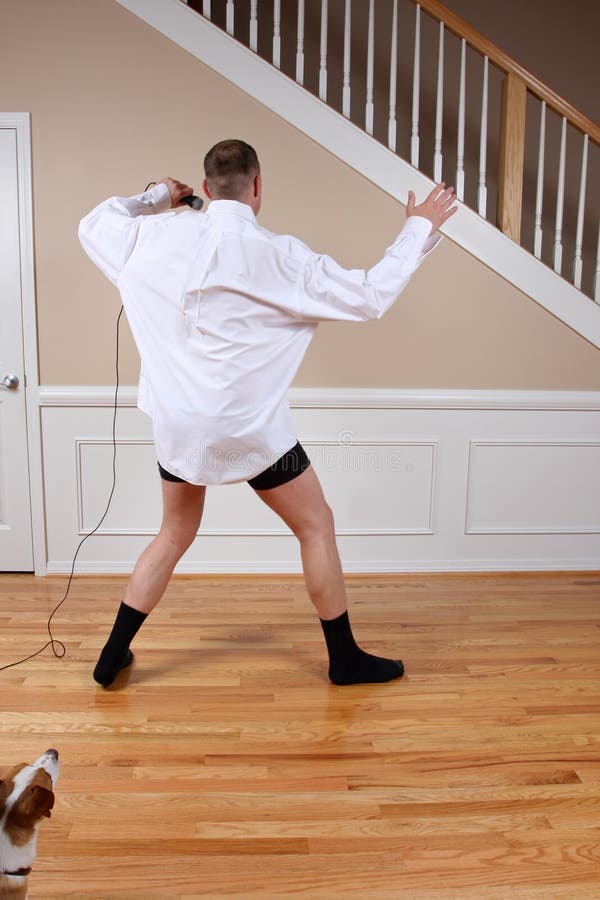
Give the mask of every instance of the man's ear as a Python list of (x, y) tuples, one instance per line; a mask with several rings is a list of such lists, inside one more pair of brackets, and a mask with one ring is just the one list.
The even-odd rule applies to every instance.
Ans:
[(253, 184), (253, 197), (260, 197), (262, 187), (261, 176), (262, 175), (258, 174), (254, 177)]
[(212, 199), (211, 194), (208, 187), (207, 181), (208, 180), (204, 179), (202, 184), (203, 190), (208, 199)]

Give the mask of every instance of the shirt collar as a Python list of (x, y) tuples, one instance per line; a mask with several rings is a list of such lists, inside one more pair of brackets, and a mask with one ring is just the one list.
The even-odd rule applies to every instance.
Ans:
[(256, 218), (252, 209), (249, 205), (235, 200), (220, 199), (211, 201), (207, 210), (207, 215), (224, 214), (232, 214), (250, 221), (255, 222)]

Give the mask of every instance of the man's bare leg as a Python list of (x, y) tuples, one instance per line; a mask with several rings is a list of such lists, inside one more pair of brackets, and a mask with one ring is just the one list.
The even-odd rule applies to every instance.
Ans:
[(160, 531), (140, 556), (127, 586), (124, 601), (127, 605), (145, 614), (150, 613), (163, 595), (176, 564), (192, 543), (199, 529), (204, 507), (206, 487), (182, 482), (174, 482), (161, 480), (163, 499), (163, 516)]
[(198, 531), (203, 513), (206, 487), (180, 482), (162, 481), (163, 507), (163, 517), (160, 531), (140, 556), (127, 586), (124, 600), (120, 605), (112, 631), (94, 670), (94, 679), (105, 687), (111, 684), (119, 671), (129, 665), (134, 658), (128, 647), (148, 614), (156, 605), (164, 593), (175, 566), (191, 544)]
[(305, 580), (308, 593), (321, 619), (330, 620), (339, 616), (348, 608), (343, 574), (335, 537), (333, 514), (324, 497), (320, 483), (313, 468), (310, 467), (294, 479), (278, 487), (256, 492), (258, 496), (280, 516), (299, 540)]
[(336, 541), (333, 514), (324, 497), (320, 483), (314, 470), (311, 466), (292, 480), (278, 487), (256, 492), (264, 502), (280, 516), (300, 541), (302, 563), (307, 590), (321, 620), (330, 658), (330, 679), (337, 684), (350, 684), (366, 682), (383, 682), (402, 676), (403, 670), (402, 662), (374, 657), (361, 650), (354, 641), (347, 613), (347, 601), (342, 568)]

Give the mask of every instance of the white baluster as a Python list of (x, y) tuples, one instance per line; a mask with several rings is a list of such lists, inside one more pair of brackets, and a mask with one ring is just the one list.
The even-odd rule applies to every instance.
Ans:
[(544, 167), (545, 161), (545, 134), (546, 102), (542, 101), (541, 105), (539, 146), (538, 157), (538, 168), (534, 232), (534, 254), (538, 259), (541, 258), (542, 242), (542, 220), (543, 198)]
[(373, 120), (374, 116), (373, 93), (374, 48), (374, 0), (370, 0), (369, 7), (367, 66), (366, 99), (365, 122), (365, 129), (369, 134), (373, 135)]
[(560, 151), (556, 214), (555, 231), (554, 256), (554, 270), (561, 275), (562, 265), (562, 229), (564, 202), (565, 168), (566, 156), (566, 131), (567, 121), (565, 116), (562, 120)]
[(461, 58), (460, 69), (459, 92), (458, 128), (457, 145), (456, 197), (463, 202), (464, 196), (464, 153), (465, 131), (465, 92), (466, 70), (466, 41), (462, 38), (461, 45)]
[(574, 272), (574, 285), (577, 289), (581, 289), (582, 265), (582, 250), (585, 200), (587, 172), (588, 142), (589, 142), (588, 135), (584, 133), (579, 199), (576, 232)]
[(297, 36), (296, 72), (296, 80), (298, 84), (303, 85), (304, 75), (304, 26), (305, 4), (305, 0), (298, 0), (298, 13)]
[(419, 107), (420, 85), (420, 18), (421, 8), (417, 3), (416, 8), (415, 37), (413, 71), (412, 121), (411, 144), (411, 164), (418, 169), (419, 163)]
[(345, 5), (344, 44), (343, 75), (342, 110), (344, 115), (349, 118), (350, 114), (351, 88), (350, 84), (351, 32), (351, 0), (346, 0)]
[(393, 0), (392, 31), (390, 66), (389, 114), (388, 133), (388, 147), (395, 152), (396, 148), (397, 127), (396, 116), (397, 73), (397, 8), (398, 0)]
[(321, 25), (320, 48), (319, 94), (320, 100), (327, 101), (327, 27), (328, 5), (328, 0), (321, 0)]
[(210, 20), (211, 18), (211, 0), (203, 0), (203, 15)]
[(594, 280), (594, 298), (596, 303), (600, 304), (600, 225), (599, 223), (598, 236), (597, 249), (596, 268)]
[(258, 0), (251, 0), (250, 13), (249, 47), (255, 52), (257, 51), (258, 32), (257, 9)]
[(234, 4), (233, 0), (227, 0), (226, 11), (226, 30), (228, 34), (233, 35), (234, 33)]
[(480, 137), (479, 172), (478, 197), (478, 211), (481, 216), (485, 218), (487, 209), (486, 163), (487, 153), (487, 131), (488, 109), (488, 75), (489, 61), (486, 55), (484, 57), (483, 79), (482, 92), (482, 103)]
[(442, 135), (443, 113), (443, 80), (444, 58), (444, 23), (440, 21), (439, 28), (438, 72), (437, 81), (436, 122), (435, 137), (434, 160), (434, 181), (439, 184), (442, 179)]
[(274, 0), (274, 22), (273, 45), (273, 65), (278, 68), (280, 68), (281, 43), (280, 29), (281, 21), (281, 0)]

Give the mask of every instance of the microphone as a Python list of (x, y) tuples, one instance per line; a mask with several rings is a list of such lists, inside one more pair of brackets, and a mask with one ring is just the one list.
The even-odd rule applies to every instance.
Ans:
[(181, 198), (179, 202), (186, 204), (192, 209), (196, 210), (200, 210), (203, 206), (203, 199), (195, 195), (190, 195)]

